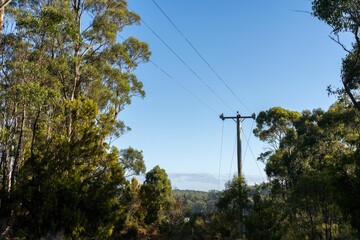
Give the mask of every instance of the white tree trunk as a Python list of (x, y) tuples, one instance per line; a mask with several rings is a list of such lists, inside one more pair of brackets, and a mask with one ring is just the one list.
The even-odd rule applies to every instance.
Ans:
[(0, 36), (2, 35), (3, 31), (3, 26), (5, 11), (5, 7), (13, 0), (0, 0)]

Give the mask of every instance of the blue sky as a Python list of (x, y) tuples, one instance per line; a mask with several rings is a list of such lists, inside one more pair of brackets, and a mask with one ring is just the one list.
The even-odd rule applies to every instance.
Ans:
[[(222, 122), (218, 115), (223, 113), (227, 116), (234, 116), (237, 110), (242, 115), (257, 114), (261, 111), (276, 106), (299, 111), (306, 109), (322, 108), (326, 109), (335, 101), (335, 97), (327, 97), (326, 87), (329, 85), (340, 86), (340, 74), (341, 58), (345, 56), (344, 51), (328, 37), (331, 31), (329, 27), (309, 14), (298, 12), (293, 10), (311, 11), (311, 2), (307, 0), (223, 0), (155, 0), (156, 2), (233, 91), (241, 101), (234, 96), (182, 37), (157, 7), (152, 0), (128, 0), (129, 7), (141, 16), (145, 23), (151, 27), (183, 60), (200, 78), (201, 80), (187, 67), (143, 24), (126, 28), (121, 35), (124, 37), (133, 36), (148, 43), (152, 52), (152, 60), (174, 79), (170, 78), (151, 63), (140, 64), (136, 72), (138, 78), (143, 82), (146, 95), (145, 99), (135, 98), (119, 117), (133, 129), (115, 142), (116, 147), (123, 148), (130, 146), (143, 151), (147, 171), (157, 165), (166, 170), (174, 188), (200, 190), (223, 189), (225, 184), (236, 172), (236, 157), (234, 150), (236, 126), (233, 121)], [(251, 133), (255, 123), (250, 119), (243, 121), (243, 173), (249, 184), (266, 179), (262, 163), (255, 160), (268, 145), (257, 140)], [(179, 86), (175, 81), (179, 82), (186, 90)], [(209, 90), (205, 85), (209, 86), (216, 94)], [(205, 106), (202, 102), (206, 103), (211, 109)]]

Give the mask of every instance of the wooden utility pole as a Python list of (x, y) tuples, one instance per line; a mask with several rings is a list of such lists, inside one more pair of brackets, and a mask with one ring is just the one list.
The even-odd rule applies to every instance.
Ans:
[[(249, 118), (255, 119), (256, 116), (254, 112), (251, 116), (241, 116), (238, 111), (237, 114), (235, 117), (225, 117), (224, 114), (221, 114), (220, 117), (224, 122), (225, 119), (229, 119), (236, 120), (237, 128), (237, 152), (238, 172), (238, 177), (241, 177), (242, 175), (242, 158), (241, 139), (241, 123), (244, 119)], [(240, 224), (240, 233), (243, 240), (244, 234), (243, 215), (243, 206), (239, 206), (240, 208), (239, 222)]]
[(238, 176), (241, 176), (242, 172), (242, 158), (241, 139), (241, 123), (244, 119), (249, 118), (255, 119), (255, 113), (254, 113), (250, 116), (241, 116), (238, 111), (237, 114), (235, 117), (224, 117), (224, 114), (221, 114), (220, 117), (223, 121), (226, 119), (231, 119), (236, 120), (237, 128), (237, 153), (238, 171)]

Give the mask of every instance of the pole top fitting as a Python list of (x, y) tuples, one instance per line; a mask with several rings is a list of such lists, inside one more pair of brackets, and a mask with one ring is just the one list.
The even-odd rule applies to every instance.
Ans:
[(255, 112), (254, 114), (253, 112), (252, 117), (255, 121), (256, 117)]
[(223, 112), (219, 117), (224, 121), (225, 120)]

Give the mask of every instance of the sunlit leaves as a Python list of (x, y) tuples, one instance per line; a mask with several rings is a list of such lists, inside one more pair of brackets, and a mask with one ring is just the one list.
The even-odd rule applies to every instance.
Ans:
[(281, 144), (285, 144), (284, 140), (285, 136), (287, 138), (291, 137), (296, 138), (292, 131), (294, 127), (294, 122), (300, 118), (300, 113), (294, 111), (290, 111), (279, 107), (273, 107), (267, 111), (263, 111), (259, 113), (256, 120), (257, 124), (257, 128), (254, 131), (255, 136), (259, 137), (260, 140), (264, 141), (269, 143), (271, 147), (275, 150), (279, 148)]
[(145, 218), (145, 223), (149, 224), (156, 223), (161, 223), (165, 217), (165, 213), (169, 208), (172, 200), (171, 183), (164, 169), (162, 169), (158, 166), (156, 166), (146, 174), (145, 180), (140, 192), (142, 199), (141, 205), (144, 212)]
[[(341, 75), (344, 89), (335, 91), (339, 93), (345, 92), (350, 98), (353, 104), (360, 110), (359, 93), (360, 82), (359, 77), (360, 72), (359, 69), (359, 62), (360, 36), (359, 32), (360, 24), (360, 6), (357, 0), (313, 0), (312, 4), (314, 15), (331, 26), (332, 32), (335, 36), (333, 40), (339, 44), (348, 54), (342, 61), (342, 71)], [(353, 36), (352, 44), (351, 48), (346, 46), (347, 45), (340, 41), (339, 34), (343, 32), (350, 32)]]
[[(307, 230), (293, 229), (288, 234), (302, 238), (332, 234), (340, 237), (353, 232), (348, 226), (347, 213), (351, 216), (353, 228), (359, 229), (356, 211), (351, 212), (348, 208), (357, 209), (351, 200), (346, 200), (344, 187), (349, 194), (353, 194), (358, 183), (358, 168), (357, 153), (360, 141), (359, 122), (360, 117), (357, 111), (349, 105), (348, 101), (335, 102), (327, 111), (316, 109), (312, 111), (306, 110), (293, 116), (286, 114), (292, 111), (282, 110), (283, 114), (271, 115), (272, 112), (279, 113), (278, 108), (271, 109), (259, 115), (260, 124), (255, 132), (259, 138), (272, 144), (272, 139), (282, 134), (276, 149), (264, 152), (261, 157), (266, 163), (265, 169), (271, 183), (273, 197), (277, 197), (289, 210), (288, 220), (289, 226), (301, 225)], [(279, 135), (273, 135), (271, 129)], [(273, 116), (278, 119), (268, 118), (268, 116)], [(341, 228), (334, 228), (334, 226), (341, 226)], [(319, 228), (324, 225), (325, 229)]]
[(335, 33), (337, 33), (341, 31), (348, 30), (355, 32), (357, 27), (360, 23), (359, 14), (357, 10), (359, 6), (358, 2), (355, 0), (313, 0), (313, 7), (314, 15), (318, 17), (319, 19), (323, 20), (332, 27)]
[(121, 157), (120, 161), (123, 168), (127, 173), (126, 176), (138, 175), (144, 173), (145, 173), (146, 169), (143, 159), (143, 157), (142, 152), (132, 148), (133, 147), (129, 147), (129, 148), (121, 150)]
[(13, 215), (17, 226), (23, 226), (25, 232), (39, 238), (45, 234), (63, 230), (71, 238), (94, 237), (105, 239), (115, 234), (115, 226), (121, 226), (127, 206), (125, 199), (125, 189), (128, 184), (124, 174), (139, 174), (145, 171), (142, 152), (131, 148), (121, 151), (111, 145), (113, 138), (117, 138), (130, 129), (118, 117), (125, 106), (131, 103), (132, 96), (145, 96), (142, 84), (133, 73), (138, 64), (149, 60), (150, 54), (147, 44), (132, 37), (122, 42), (117, 42), (118, 33), (125, 27), (139, 22), (139, 16), (128, 10), (126, 1), (79, 0), (71, 1), (54, 0), (50, 1), (16, 0), (7, 7), (6, 18), (13, 27), (12, 32), (6, 32), (1, 36), (0, 53), (1, 72), (0, 77), (1, 119), (0, 123), (1, 181), (1, 205), (11, 195), (16, 212), (2, 212), (3, 209), (10, 209), (9, 205), (1, 210), (2, 216), (9, 217)]

